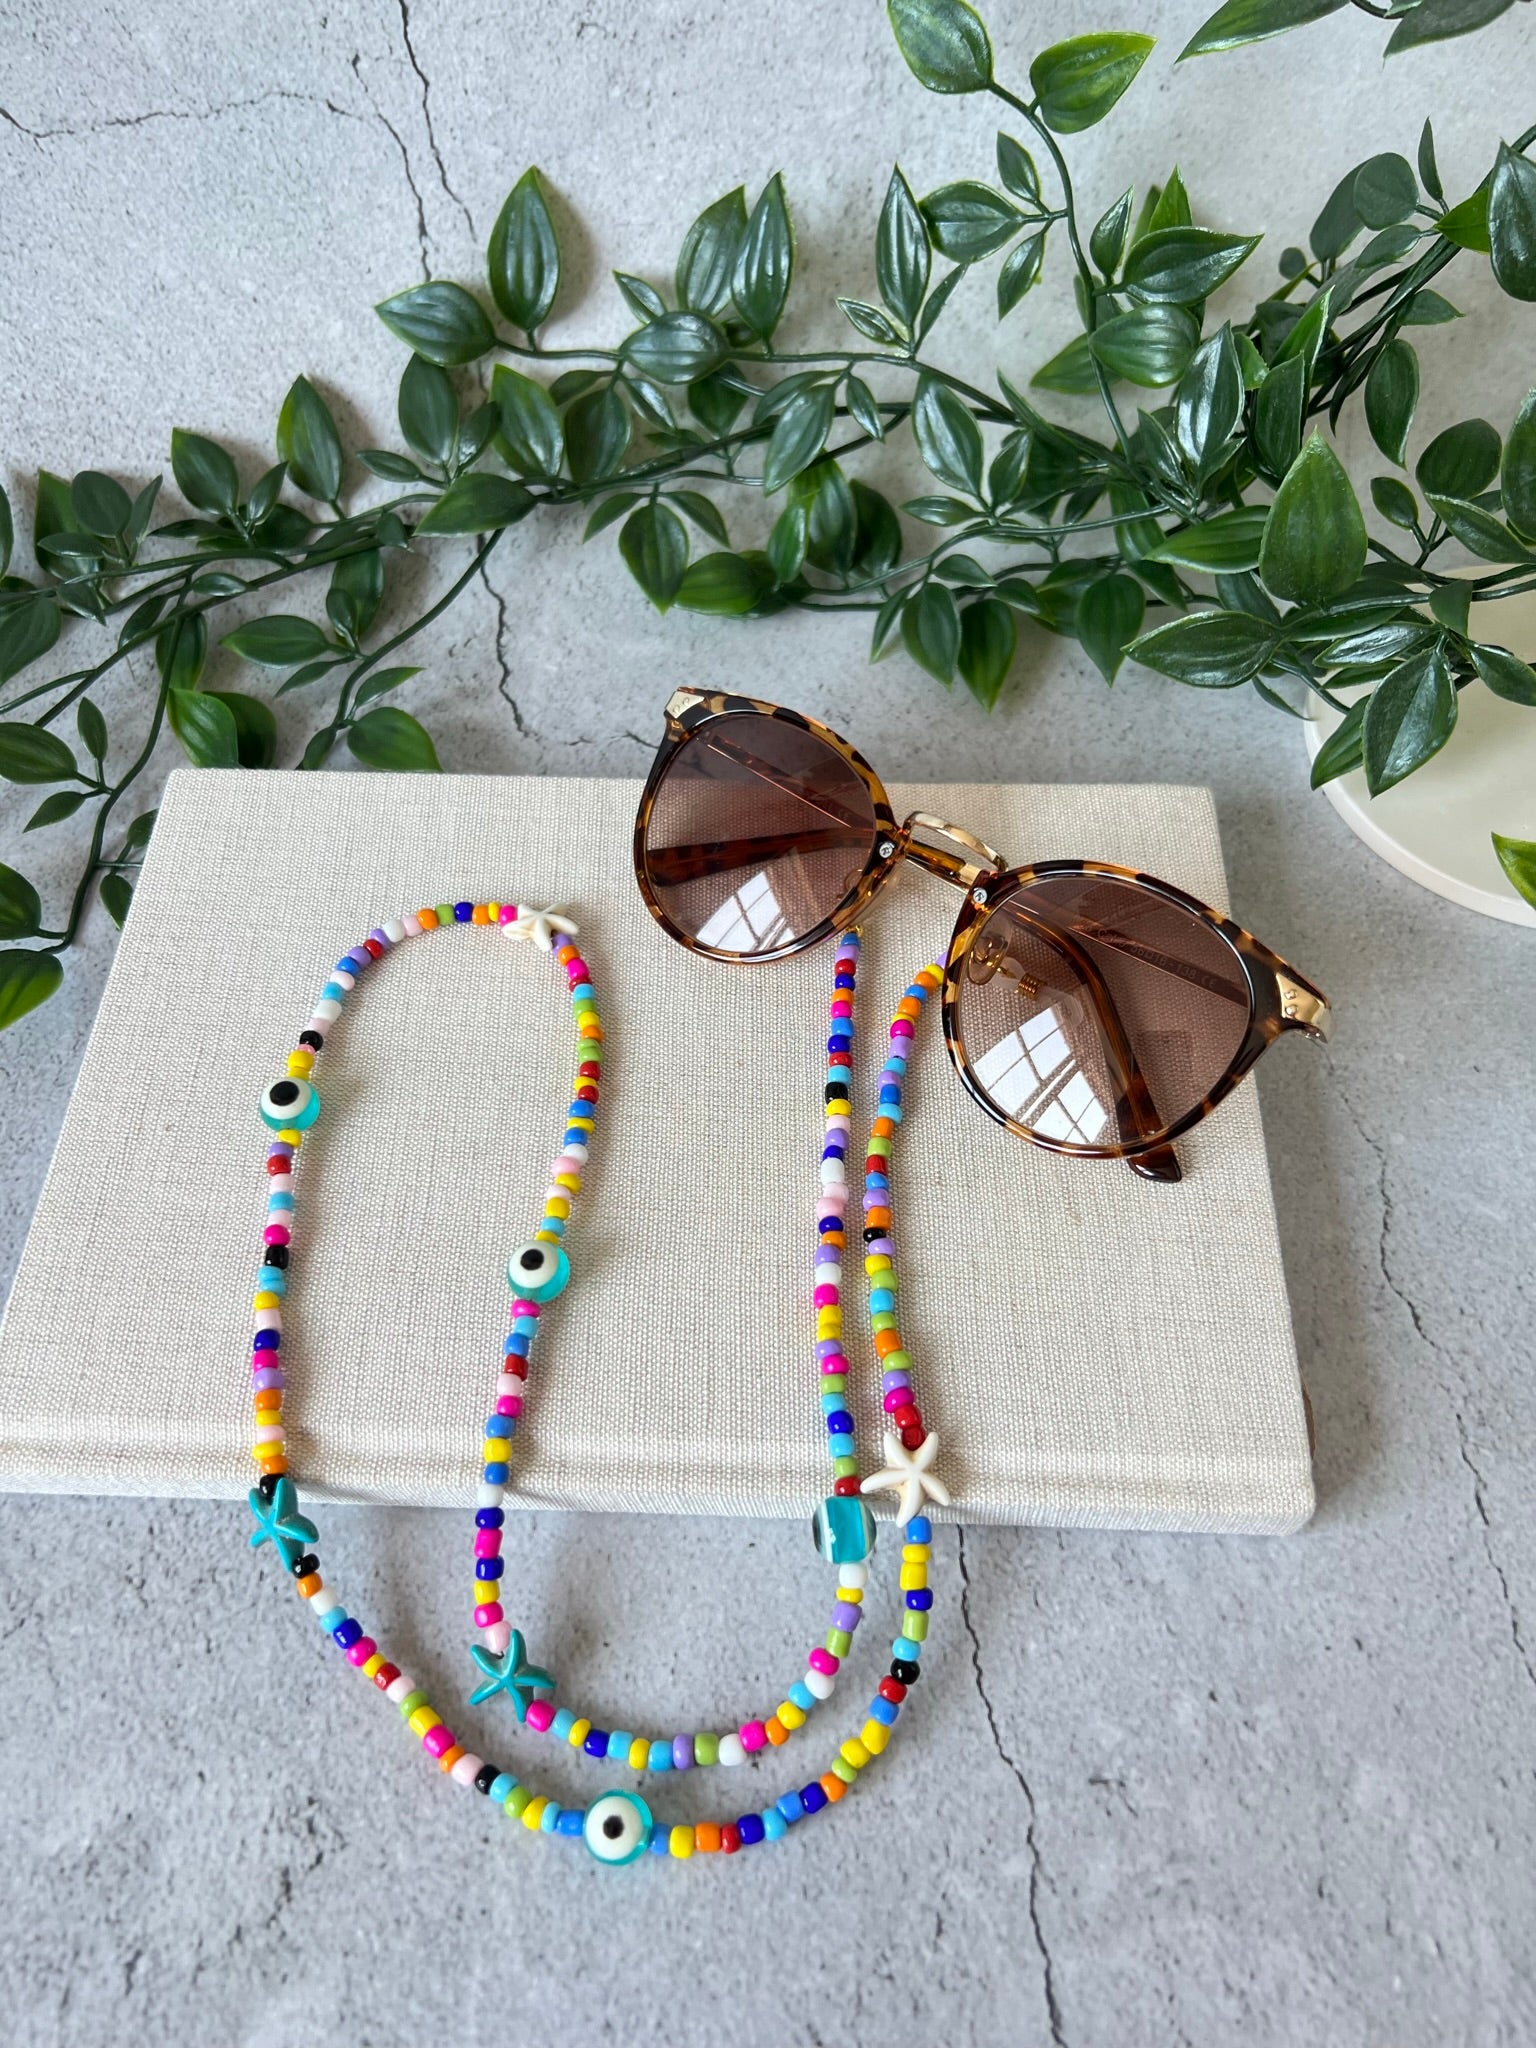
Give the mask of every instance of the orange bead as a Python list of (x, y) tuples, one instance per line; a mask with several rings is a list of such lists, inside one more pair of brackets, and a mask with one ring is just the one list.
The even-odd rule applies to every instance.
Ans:
[(789, 1732), (776, 1715), (768, 1718), (763, 1725), (769, 1741), (774, 1746), (782, 1746), (789, 1738)]
[(472, 907), (471, 923), (482, 925), (489, 923), (489, 913), (486, 904), (477, 904)]
[(274, 1388), (259, 1390), (254, 1399), (254, 1408), (259, 1413), (281, 1409), (281, 1390)]
[(892, 1328), (875, 1332), (875, 1346), (878, 1355), (883, 1357), (903, 1348), (900, 1332)]
[(309, 1573), (297, 1581), (297, 1591), (301, 1597), (307, 1599), (320, 1590), (323, 1581), (319, 1573)]
[(829, 1770), (818, 1781), (829, 1802), (834, 1804), (842, 1798), (848, 1789), (844, 1781)]
[(883, 1226), (889, 1226), (891, 1219), (891, 1211), (887, 1208), (873, 1208), (866, 1212), (866, 1219), (868, 1227)]
[(882, 1138), (890, 1138), (894, 1132), (894, 1126), (890, 1118), (886, 1116), (877, 1116), (872, 1126), (872, 1132), (875, 1137)]
[(449, 1772), (461, 1757), (466, 1753), (462, 1745), (454, 1744), (447, 1748), (438, 1759), (438, 1764), (441, 1771)]
[(721, 1844), (720, 1826), (712, 1823), (703, 1822), (696, 1824), (694, 1832), (694, 1846), (698, 1853), (711, 1853), (719, 1851)]
[(920, 1016), (922, 1005), (916, 997), (905, 996), (897, 1003), (895, 1014), (899, 1017), (914, 1021)]

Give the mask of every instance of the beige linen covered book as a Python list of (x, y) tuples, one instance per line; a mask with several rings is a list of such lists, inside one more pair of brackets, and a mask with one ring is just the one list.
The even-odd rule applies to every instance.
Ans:
[[(184, 771), (173, 776), (0, 1333), (0, 1481), (25, 1489), (223, 1496), (248, 1486), (249, 1301), (260, 1245), (266, 1136), (255, 1111), (337, 956), (383, 918), (461, 895), (571, 906), (603, 1000), (608, 1052), (601, 1126), (569, 1242), (575, 1277), (541, 1332), (514, 1472), (521, 1502), (595, 1509), (806, 1516), (825, 1490), (810, 1302), (830, 948), (760, 969), (717, 965), (672, 945), (639, 903), (628, 852), (637, 783), (592, 780)], [(1254, 1087), (1249, 1082), (1181, 1147), (1187, 1177), (1176, 1187), (1039, 1151), (988, 1122), (949, 1069), (935, 1015), (913, 1059), (895, 1181), (905, 1330), (957, 1515), (968, 1521), (1198, 1531), (1292, 1531), (1313, 1508), (1306, 1428)], [(343, 1499), (453, 1505), (468, 1499), (506, 1323), (505, 1257), (533, 1229), (569, 1090), (573, 1039), (562, 979), (535, 949), (471, 928), (400, 947), (360, 987), (318, 1068), (324, 1113), (304, 1153), (285, 1350), (294, 1463), (305, 1490)], [(1088, 854), (1155, 872), (1223, 905), (1222, 861), (1209, 793), (1179, 786), (896, 786), (894, 804), (952, 816), (1019, 860)], [(865, 1117), (890, 1005), (917, 967), (941, 952), (955, 911), (951, 890), (908, 869), (866, 918), (855, 1117)], [(849, 1318), (862, 1442), (878, 1450), (877, 1384), (855, 1288)]]

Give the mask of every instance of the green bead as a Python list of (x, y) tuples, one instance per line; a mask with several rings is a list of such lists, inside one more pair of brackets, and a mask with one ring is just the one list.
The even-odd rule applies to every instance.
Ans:
[(697, 1765), (706, 1767), (716, 1765), (718, 1761), (719, 1738), (716, 1734), (700, 1733), (694, 1736), (694, 1760)]
[(409, 1693), (400, 1704), (399, 1710), (401, 1718), (407, 1720), (419, 1707), (430, 1704), (429, 1697), (423, 1689), (417, 1688)]
[(830, 1654), (841, 1659), (850, 1652), (852, 1640), (851, 1633), (840, 1629), (832, 1629), (827, 1632), (825, 1640), (825, 1647)]
[(834, 1476), (839, 1478), (856, 1476), (858, 1469), (858, 1459), (851, 1455), (842, 1455), (833, 1459)]
[(903, 1620), (902, 1633), (909, 1641), (922, 1642), (926, 1640), (928, 1633), (929, 1616), (926, 1612), (908, 1611)]
[(838, 1756), (831, 1762), (830, 1769), (844, 1784), (851, 1786), (855, 1784), (859, 1774), (855, 1767), (846, 1762), (842, 1757)]
[(527, 1807), (533, 1795), (528, 1787), (519, 1782), (505, 1800), (504, 1811), (511, 1818), (518, 1818)]
[(886, 1354), (880, 1361), (882, 1372), (910, 1371), (912, 1363), (910, 1356), (903, 1348)]
[(897, 1319), (893, 1311), (880, 1311), (873, 1314), (871, 1320), (873, 1330), (877, 1332), (897, 1328)]
[(821, 1391), (831, 1394), (844, 1392), (846, 1387), (846, 1374), (823, 1375), (820, 1382)]
[(891, 1140), (887, 1137), (874, 1136), (868, 1142), (867, 1151), (869, 1155), (889, 1157), (891, 1150)]
[(440, 925), (452, 925), (455, 921), (454, 906), (450, 903), (441, 903), (434, 907)]

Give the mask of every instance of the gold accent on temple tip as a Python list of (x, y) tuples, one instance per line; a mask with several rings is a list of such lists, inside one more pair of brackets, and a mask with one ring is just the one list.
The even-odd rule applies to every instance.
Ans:
[(1319, 993), (1282, 972), (1277, 976), (1281, 998), (1282, 1015), (1286, 1023), (1300, 1027), (1322, 1042), (1327, 1042), (1331, 1036), (1332, 1018), (1330, 1006)]

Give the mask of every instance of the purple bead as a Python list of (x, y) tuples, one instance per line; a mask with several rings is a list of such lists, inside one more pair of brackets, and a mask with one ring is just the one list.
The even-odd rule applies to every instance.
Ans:
[(368, 935), (373, 941), (383, 946), (386, 950), (390, 949), (392, 943), (382, 928), (374, 928)]
[(910, 1375), (904, 1370), (894, 1370), (882, 1374), (882, 1393), (889, 1393), (899, 1389), (904, 1390), (910, 1388)]
[(277, 1367), (263, 1367), (253, 1371), (253, 1386), (255, 1390), (282, 1389), (286, 1383), (284, 1371)]
[(858, 1628), (862, 1615), (862, 1608), (858, 1605), (839, 1601), (833, 1607), (830, 1627), (852, 1633)]
[(673, 1739), (672, 1748), (673, 1767), (680, 1771), (692, 1768), (695, 1762), (693, 1736), (689, 1735), (678, 1735)]

